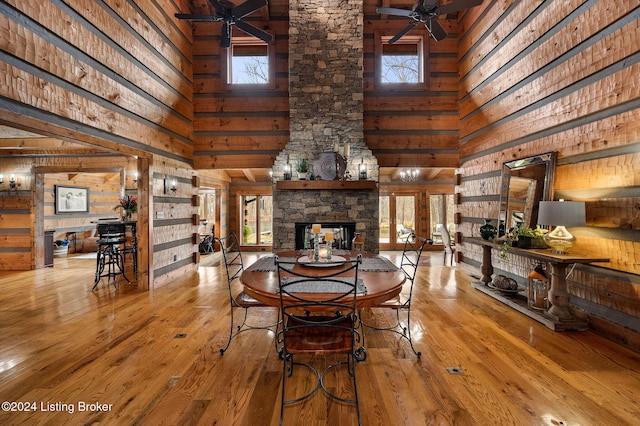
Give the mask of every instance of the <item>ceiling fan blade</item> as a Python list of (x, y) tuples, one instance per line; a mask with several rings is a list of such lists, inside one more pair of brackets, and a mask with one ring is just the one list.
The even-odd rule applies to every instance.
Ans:
[(447, 32), (441, 25), (436, 17), (434, 17), (427, 22), (429, 23), (425, 23), (425, 27), (429, 30), (430, 34), (436, 41), (440, 41), (447, 37)]
[(225, 9), (223, 5), (219, 2), (216, 0), (209, 0), (209, 2), (213, 7), (216, 12), (216, 15), (221, 17), (222, 16), (224, 15)]
[(190, 14), (186, 14), (176, 13), (174, 16), (179, 19), (195, 21), (213, 22), (218, 21), (221, 19), (216, 16), (210, 15)]
[(267, 5), (267, 0), (248, 0), (233, 8), (232, 13), (237, 18), (241, 18), (252, 13), (253, 12)]
[(412, 22), (397, 34), (391, 39), (389, 40), (388, 44), (392, 44), (399, 40), (401, 38), (417, 25), (419, 21), (415, 21), (413, 22)]
[(235, 24), (239, 29), (264, 41), (267, 43), (271, 42), (272, 38), (272, 35), (242, 20), (238, 20)]
[(231, 44), (231, 23), (229, 22), (223, 22), (222, 26), (221, 27), (221, 40), (220, 47), (223, 48), (229, 48)]
[(393, 8), (382, 7), (378, 7), (375, 11), (379, 14), (385, 14), (397, 16), (410, 17), (414, 14), (414, 12), (410, 10), (406, 10)]
[(434, 13), (438, 15), (442, 15), (447, 14), (474, 7), (482, 3), (483, 0), (455, 0), (455, 1), (439, 7), (435, 9)]

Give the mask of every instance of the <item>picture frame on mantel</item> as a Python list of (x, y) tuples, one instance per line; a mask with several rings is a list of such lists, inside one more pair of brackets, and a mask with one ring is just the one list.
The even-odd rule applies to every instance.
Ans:
[(89, 187), (82, 187), (62, 185), (55, 185), (55, 214), (84, 213), (89, 212)]

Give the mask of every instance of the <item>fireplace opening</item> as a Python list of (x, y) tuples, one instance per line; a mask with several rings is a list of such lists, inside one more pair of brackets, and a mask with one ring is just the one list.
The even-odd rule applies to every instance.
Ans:
[[(334, 248), (350, 250), (353, 238), (354, 238), (356, 226), (355, 222), (320, 222), (322, 231), (321, 232), (321, 236), (325, 234), (326, 231), (332, 231), (334, 234)], [(311, 232), (312, 222), (295, 222), (295, 249), (298, 250), (313, 247), (313, 235)]]

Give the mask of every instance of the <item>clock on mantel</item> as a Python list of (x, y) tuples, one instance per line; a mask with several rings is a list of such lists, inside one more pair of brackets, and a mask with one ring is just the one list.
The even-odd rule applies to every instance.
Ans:
[(289, 180), (276, 181), (276, 188), (280, 190), (371, 190), (377, 188), (377, 182), (373, 180), (356, 180), (352, 181), (334, 180), (301, 180), (297, 181)]

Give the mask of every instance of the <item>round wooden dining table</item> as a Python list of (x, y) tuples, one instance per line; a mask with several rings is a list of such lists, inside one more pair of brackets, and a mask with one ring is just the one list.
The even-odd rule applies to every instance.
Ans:
[[(357, 294), (356, 301), (358, 308), (365, 308), (394, 298), (400, 293), (406, 278), (404, 272), (397, 267), (393, 270), (375, 271), (359, 269), (358, 278), (362, 280), (367, 290), (366, 294)], [(240, 281), (246, 294), (265, 304), (276, 307), (280, 305), (280, 297), (277, 291), (279, 287), (278, 274), (277, 270), (270, 271), (254, 270), (250, 266), (244, 270), (240, 277)], [(294, 271), (300, 271), (309, 275), (319, 275), (327, 273), (330, 268), (319, 268), (299, 263), (294, 266)], [(298, 251), (286, 251), (277, 253), (282, 260), (302, 257)], [(340, 255), (348, 260), (355, 259), (358, 253)], [(375, 254), (367, 253), (362, 253), (363, 257), (375, 257)]]

